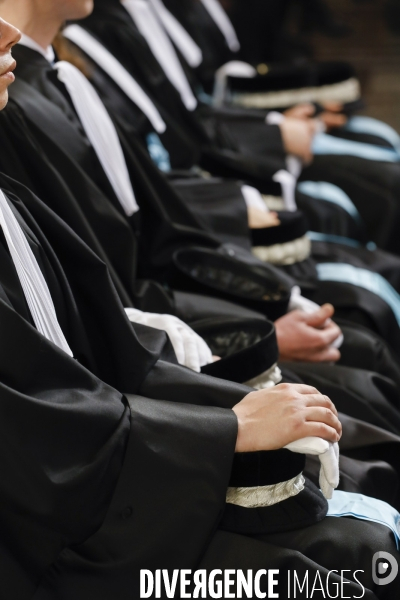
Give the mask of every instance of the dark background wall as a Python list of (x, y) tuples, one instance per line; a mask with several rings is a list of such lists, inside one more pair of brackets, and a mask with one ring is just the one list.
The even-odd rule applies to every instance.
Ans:
[(352, 32), (349, 36), (338, 39), (327, 38), (318, 33), (312, 34), (312, 41), (316, 57), (323, 60), (336, 59), (350, 60), (356, 66), (363, 85), (364, 95), (367, 102), (367, 113), (371, 116), (384, 120), (400, 131), (400, 15), (392, 15), (392, 26), (397, 27), (399, 32), (397, 35), (388, 29), (384, 16), (385, 1), (379, 0), (361, 1), (355, 2), (351, 0), (328, 0), (329, 4), (338, 18), (351, 27)]

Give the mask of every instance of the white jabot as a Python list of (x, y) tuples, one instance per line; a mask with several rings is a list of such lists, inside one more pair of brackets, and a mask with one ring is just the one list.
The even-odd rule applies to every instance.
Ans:
[(124, 155), (116, 129), (102, 101), (94, 88), (84, 75), (74, 66), (68, 62), (62, 61), (55, 64), (58, 74), (58, 78), (64, 83), (85, 131), (112, 186), (120, 203), (126, 214), (130, 216), (139, 210), (135, 197)]
[(146, 40), (152, 52), (172, 84), (178, 91), (186, 108), (190, 111), (194, 111), (198, 104), (171, 40), (154, 10), (152, 5), (145, 0), (121, 0), (122, 4), (131, 16), (140, 32)]
[(130, 321), (136, 323), (141, 324), (161, 330), (167, 333), (172, 344), (179, 363), (199, 373), (202, 366), (213, 362), (212, 353), (205, 341), (192, 329), (185, 323), (175, 316), (167, 314), (160, 314), (143, 312), (137, 309), (131, 308), (125, 308), (125, 311)]
[(281, 170), (274, 174), (272, 179), (281, 185), (283, 200), (284, 198), (285, 209), (288, 211), (293, 212), (297, 210), (297, 206), (295, 197), (295, 193), (297, 180), (292, 174), (282, 168)]
[(224, 103), (227, 90), (228, 77), (254, 78), (257, 74), (256, 69), (251, 65), (242, 61), (230, 61), (219, 68), (215, 74), (215, 80), (213, 94), (213, 101), (216, 106), (220, 106)]
[(121, 89), (140, 109), (146, 116), (153, 126), (157, 133), (164, 133), (166, 129), (166, 125), (161, 116), (158, 110), (152, 101), (131, 75), (111, 53), (87, 31), (78, 25), (71, 25), (63, 30), (63, 35), (70, 40), (80, 48), (89, 56), (108, 74)]
[(218, 0), (200, 0), (224, 36), (229, 49), (233, 52), (238, 52), (240, 49), (240, 43), (233, 25), (225, 11)]
[(32, 49), (36, 51), (42, 55), (48, 62), (53, 63), (55, 60), (55, 54), (53, 49), (50, 45), (46, 50), (42, 47), (34, 40), (28, 36), (22, 33), (19, 43), (21, 45)]
[(253, 207), (263, 212), (270, 212), (264, 200), (261, 193), (255, 188), (251, 186), (247, 185), (241, 185), (241, 191), (243, 195), (247, 208)]
[(202, 63), (203, 59), (202, 51), (189, 34), (175, 17), (167, 8), (161, 0), (150, 0), (155, 12), (162, 22), (168, 34), (187, 62), (190, 67), (196, 68)]
[(36, 259), (22, 229), (9, 205), (4, 193), (0, 190), (0, 225), (2, 229), (30, 311), (37, 330), (47, 339), (56, 345), (70, 356), (74, 356), (60, 327), (49, 289)]
[[(302, 171), (303, 165), (301, 159), (296, 156), (292, 154), (288, 154), (286, 158), (287, 171), (296, 179), (295, 186)], [(266, 123), (269, 125), (279, 125), (285, 120), (285, 116), (281, 113), (277, 111), (270, 111), (266, 118)], [(290, 194), (294, 195), (294, 188), (293, 190)]]
[(318, 456), (321, 464), (319, 483), (322, 492), (326, 499), (331, 499), (333, 495), (333, 491), (338, 487), (340, 474), (339, 471), (339, 447), (338, 443), (331, 443), (321, 438), (313, 437), (307, 437), (289, 444), (285, 448), (293, 452)]

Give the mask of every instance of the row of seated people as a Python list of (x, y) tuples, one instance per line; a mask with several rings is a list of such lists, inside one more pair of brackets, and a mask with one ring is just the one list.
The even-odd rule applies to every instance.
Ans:
[[(400, 470), (397, 447), (400, 437), (398, 355), (400, 351), (399, 259), (396, 249), (398, 163), (394, 132), (367, 121), (347, 129), (343, 115), (323, 108), (322, 119), (314, 119), (309, 106), (253, 108), (231, 102), (223, 76), (223, 97), (207, 95), (192, 56), (203, 57), (208, 49), (190, 36), (167, 1), (37, 0), (1, 0), (4, 107), (13, 55), (18, 63), (8, 105), (1, 114), (1, 321), (3, 328), (1, 395), (5, 474), (2, 492), (2, 576), (11, 598), (125, 600), (139, 596), (139, 569), (292, 568), (299, 573), (362, 569), (367, 598), (396, 598), (398, 582), (381, 587), (372, 576), (372, 558), (377, 551), (396, 553), (396, 526)], [(218, 6), (212, 3), (205, 28), (222, 21)], [(324, 126), (343, 125), (337, 136), (317, 133)], [(355, 579), (346, 585), (356, 598), (361, 588)], [(289, 594), (286, 577), (277, 584), (282, 597)], [(253, 74), (264, 98), (266, 82)], [(377, 523), (370, 516), (380, 511), (386, 518)], [(182, 2), (189, 16), (196, 3)]]

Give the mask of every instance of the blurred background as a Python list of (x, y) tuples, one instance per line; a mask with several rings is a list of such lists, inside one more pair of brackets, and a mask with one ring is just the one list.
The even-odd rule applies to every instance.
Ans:
[[(285, 59), (301, 62), (305, 57), (313, 57), (318, 60), (342, 60), (351, 62), (355, 67), (361, 82), (368, 115), (384, 121), (400, 131), (400, 0), (226, 0), (222, 2), (229, 12), (241, 39), (244, 58), (256, 63)], [(259, 34), (254, 36), (254, 30)]]

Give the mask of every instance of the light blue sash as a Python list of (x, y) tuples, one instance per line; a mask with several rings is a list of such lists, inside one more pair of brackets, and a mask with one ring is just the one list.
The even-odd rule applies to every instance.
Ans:
[(151, 133), (147, 135), (146, 140), (148, 151), (152, 160), (162, 172), (167, 172), (171, 171), (171, 167), (170, 156), (157, 133)]
[(386, 141), (398, 152), (400, 152), (400, 136), (392, 127), (381, 121), (369, 117), (361, 116), (356, 116), (350, 118), (346, 124), (342, 129), (349, 132), (369, 134), (380, 138)]
[(400, 296), (384, 277), (379, 274), (344, 263), (321, 263), (317, 265), (318, 280), (323, 281), (331, 281), (342, 282), (354, 285), (370, 291), (378, 296), (386, 302), (392, 310), (400, 327)]
[(315, 155), (336, 155), (355, 156), (369, 160), (385, 162), (396, 162), (400, 161), (400, 155), (397, 151), (366, 143), (357, 142), (349, 140), (334, 137), (324, 133), (318, 133), (314, 138), (312, 150)]
[(362, 520), (370, 521), (378, 523), (387, 527), (393, 532), (398, 551), (400, 547), (400, 514), (391, 506), (383, 501), (359, 494), (334, 490), (332, 499), (328, 501), (328, 512), (327, 516), (334, 517), (353, 517)]
[(330, 183), (326, 182), (303, 181), (298, 184), (297, 188), (300, 192), (313, 198), (334, 203), (342, 208), (357, 221), (361, 220), (359, 212), (347, 194), (339, 187)]

